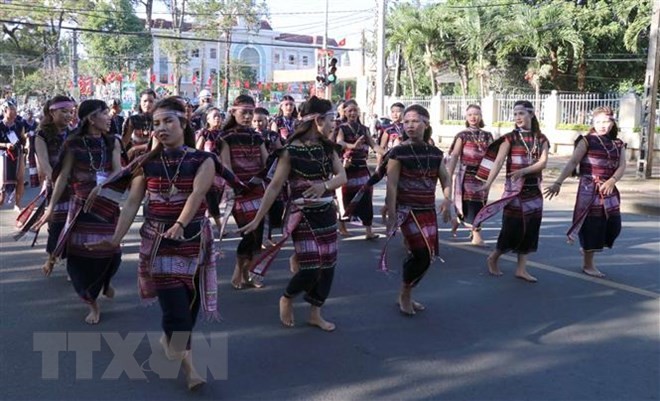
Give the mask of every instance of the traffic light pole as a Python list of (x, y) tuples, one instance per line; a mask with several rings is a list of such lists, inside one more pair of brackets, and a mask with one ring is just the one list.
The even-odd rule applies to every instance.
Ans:
[(373, 112), (377, 114), (381, 117), (384, 111), (385, 62), (385, 25), (387, 6), (387, 0), (378, 0), (378, 19), (377, 46), (377, 52), (376, 59), (377, 63), (376, 68), (376, 98)]
[(656, 114), (657, 104), (658, 85), (660, 70), (660, 37), (658, 33), (660, 22), (660, 0), (654, 0), (650, 32), (649, 49), (645, 80), (643, 104), (642, 128), (640, 135), (640, 152), (638, 163), (637, 174), (638, 178), (651, 178), (653, 169), (654, 145)]
[[(328, 58), (327, 55), (328, 37), (329, 15), (329, 0), (325, 0), (325, 18), (324, 39), (323, 41), (324, 59), (326, 62), (326, 75), (327, 73), (327, 62)], [(331, 85), (326, 85), (325, 88), (324, 98), (331, 101), (332, 92)]]

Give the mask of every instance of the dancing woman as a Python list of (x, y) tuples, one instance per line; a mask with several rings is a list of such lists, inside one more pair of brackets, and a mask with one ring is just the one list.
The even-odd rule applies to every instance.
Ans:
[[(221, 146), (225, 143), (220, 138), (220, 132), (222, 120), (222, 113), (218, 108), (212, 107), (207, 109), (206, 118), (206, 127), (196, 132), (196, 149), (216, 154), (224, 165), (230, 165), (229, 150), (227, 146)], [(209, 190), (206, 196), (206, 200), (209, 214), (213, 219), (218, 230), (219, 236), (221, 236), (222, 226), (221, 220), (220, 205), (224, 191), (224, 181), (221, 177), (216, 175), (214, 178), (214, 183)]]
[[(341, 212), (339, 226), (340, 235), (349, 236), (345, 223), (349, 219), (344, 217), (346, 209), (359, 190), (367, 183), (370, 175), (367, 165), (368, 152), (370, 147), (383, 156), (385, 151), (372, 139), (366, 126), (362, 125), (359, 119), (359, 111), (357, 103), (353, 100), (349, 100), (344, 103), (344, 112), (348, 122), (341, 125), (337, 133), (337, 144), (344, 148), (343, 159), (343, 164), (346, 171), (347, 183), (342, 186), (340, 205)], [(380, 237), (372, 232), (373, 212), (372, 196), (373, 190), (369, 188), (356, 206), (353, 215), (361, 220), (366, 232), (366, 239), (371, 240)]]
[(190, 339), (200, 308), (211, 318), (217, 314), (217, 277), (212, 232), (209, 220), (205, 216), (205, 195), (211, 186), (216, 172), (222, 175), (232, 186), (241, 186), (233, 175), (219, 164), (214, 154), (194, 149), (194, 133), (186, 117), (184, 104), (174, 96), (160, 100), (155, 106), (153, 117), (155, 134), (159, 144), (133, 164), (129, 195), (111, 239), (88, 244), (88, 249), (96, 251), (117, 248), (129, 229), (146, 194), (145, 220), (140, 230), (141, 241), (138, 270), (138, 280), (140, 296), (143, 300), (152, 301), (157, 298), (162, 311), (162, 328), (164, 332), (161, 342), (168, 358), (181, 360), (189, 390), (195, 390), (205, 382), (194, 369), (190, 349)]
[(111, 238), (116, 226), (119, 213), (118, 205), (113, 201), (96, 196), (100, 187), (110, 175), (121, 170), (120, 156), (121, 148), (119, 140), (109, 133), (111, 120), (106, 103), (99, 100), (86, 100), (79, 105), (78, 114), (80, 121), (77, 133), (68, 137), (63, 145), (58, 164), (52, 177), (56, 177), (52, 196), (40, 224), (50, 221), (57, 213), (61, 198), (68, 188), (70, 195), (67, 219), (56, 247), (52, 254), (57, 258), (66, 251), (67, 271), (77, 294), (88, 304), (90, 310), (85, 320), (89, 324), (98, 324), (100, 317), (100, 311), (97, 299), (102, 289), (104, 294), (111, 299), (114, 295), (114, 290), (109, 283), (120, 265), (121, 255), (119, 246), (93, 251), (87, 248), (85, 244)]
[[(448, 207), (451, 202), (451, 181), (443, 163), (443, 152), (437, 148), (428, 144), (427, 140), (431, 135), (430, 116), (427, 110), (419, 105), (412, 105), (405, 109), (403, 122), (408, 139), (388, 152), (386, 205), (387, 209), (389, 242), (397, 229), (401, 228), (409, 253), (403, 264), (403, 280), (398, 300), (401, 313), (410, 316), (426, 308), (412, 298), (412, 290), (421, 280), (428, 269), (433, 258), (438, 252), (438, 230), (435, 206), (435, 190), (439, 179), (445, 199), (441, 207), (445, 210), (444, 221), (448, 221)], [(381, 260), (381, 268), (386, 269), (385, 260), (387, 248), (386, 244)]]
[[(448, 167), (449, 176), (453, 178), (454, 207), (457, 221), (452, 223), (452, 231), (454, 235), (460, 221), (471, 229), (472, 245), (484, 245), (480, 229), (472, 226), (475, 217), (488, 201), (488, 191), (479, 191), (483, 183), (476, 178), (477, 171), (489, 145), (494, 141), (491, 133), (483, 130), (484, 125), (481, 113), (481, 108), (477, 105), (468, 105), (466, 112), (466, 129), (457, 134), (450, 149), (451, 157)], [(459, 164), (458, 172), (454, 178), (454, 171)]]
[(294, 326), (293, 298), (304, 291), (306, 301), (312, 305), (309, 323), (327, 331), (334, 331), (335, 325), (321, 317), (321, 308), (330, 293), (337, 258), (337, 233), (336, 212), (333, 201), (334, 190), (346, 182), (346, 177), (334, 144), (327, 138), (332, 132), (334, 113), (330, 102), (313, 96), (301, 108), (302, 119), (281, 155), (273, 178), (267, 189), (262, 203), (254, 219), (240, 230), (246, 234), (257, 230), (287, 179), (291, 192), (291, 207), (284, 237), (277, 245), (264, 253), (252, 271), (262, 275), (290, 234), (293, 239), (299, 269), (291, 279), (279, 303), (281, 322), (288, 327)]
[(25, 143), (24, 132), (24, 124), (18, 118), (16, 104), (10, 100), (5, 100), (2, 106), (3, 117), (0, 121), (0, 206), (13, 197), (15, 211), (20, 212), (21, 208), (22, 197), (24, 192), (24, 178), (25, 166), (24, 147)]
[(551, 199), (559, 194), (562, 182), (578, 168), (579, 182), (573, 217), (573, 223), (567, 234), (570, 243), (574, 242), (577, 234), (583, 254), (583, 264), (582, 271), (589, 276), (601, 278), (606, 277), (596, 266), (594, 262), (595, 253), (602, 251), (604, 247), (612, 248), (621, 230), (620, 196), (616, 183), (622, 178), (625, 171), (625, 154), (626, 144), (618, 137), (618, 129), (612, 108), (607, 107), (598, 107), (593, 112), (593, 125), (588, 134), (580, 137), (576, 140), (574, 153), (556, 181), (544, 191), (547, 198)]
[(531, 283), (537, 282), (536, 278), (527, 272), (527, 255), (537, 250), (543, 207), (543, 196), (541, 192), (542, 171), (546, 167), (548, 156), (549, 142), (546, 136), (541, 133), (539, 123), (534, 113), (534, 107), (529, 101), (521, 100), (514, 103), (514, 120), (516, 128), (491, 144), (480, 166), (477, 176), (486, 182), (477, 190), (487, 192), (506, 160), (506, 174), (505, 191), (501, 199), (485, 206), (475, 218), (473, 225), (478, 228), (484, 221), (503, 210), (502, 224), (496, 247), (487, 260), (489, 274), (499, 277), (503, 274), (497, 263), (501, 255), (510, 251), (517, 254), (517, 265), (515, 277)]
[(286, 141), (288, 137), (294, 133), (295, 124), (298, 117), (298, 112), (293, 97), (286, 95), (284, 95), (281, 101), (277, 115), (271, 125), (271, 130), (279, 133), (282, 140)]
[(138, 156), (148, 151), (150, 141), (153, 127), (152, 116), (155, 100), (157, 96), (155, 92), (151, 89), (146, 89), (140, 93), (139, 113), (126, 119), (123, 126), (122, 143), (127, 151), (128, 157), (131, 161)]
[[(46, 183), (46, 195), (52, 203), (53, 185), (55, 179), (53, 172), (59, 158), (63, 145), (70, 133), (68, 127), (72, 119), (75, 105), (67, 96), (57, 95), (45, 103), (43, 110), (43, 116), (36, 134), (35, 143), (37, 163), (40, 175)], [(52, 205), (53, 212), (48, 223), (48, 237), (46, 249), (49, 257), (42, 268), (44, 275), (50, 276), (57, 259), (54, 253), (58, 239), (66, 221), (70, 198), (70, 192), (67, 186), (62, 193), (57, 204)]]
[[(234, 102), (227, 120), (220, 137), (225, 142), (229, 149), (232, 172), (242, 181), (250, 184), (250, 190), (237, 195), (234, 199), (232, 214), (239, 228), (253, 220), (261, 204), (264, 192), (263, 181), (264, 169), (268, 156), (262, 136), (252, 128), (252, 123), (255, 106), (254, 98), (246, 95), (239, 95)], [(231, 281), (232, 286), (236, 289), (243, 289), (249, 287), (258, 287), (262, 285), (249, 279), (249, 270), (253, 257), (261, 249), (263, 230), (263, 224), (259, 229), (243, 235), (243, 237), (237, 247), (236, 266)]]

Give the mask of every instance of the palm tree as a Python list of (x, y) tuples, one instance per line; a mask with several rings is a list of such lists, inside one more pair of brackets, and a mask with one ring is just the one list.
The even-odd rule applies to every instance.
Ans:
[(649, 33), (650, 29), (652, 8), (652, 4), (651, 0), (618, 0), (615, 5), (615, 12), (620, 21), (625, 25), (626, 29), (624, 36), (624, 44), (627, 50), (637, 53), (639, 45), (640, 38)]

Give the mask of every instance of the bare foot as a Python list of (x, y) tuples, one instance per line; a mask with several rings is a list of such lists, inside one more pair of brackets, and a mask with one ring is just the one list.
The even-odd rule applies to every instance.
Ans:
[(56, 262), (56, 258), (52, 256), (49, 256), (47, 260), (42, 267), (42, 269), (44, 276), (48, 277), (51, 275), (54, 268)]
[(498, 277), (503, 275), (503, 273), (500, 269), (498, 265), (496, 260), (494, 260), (490, 255), (487, 259), (487, 261), (488, 271), (490, 275)]
[(583, 266), (582, 272), (587, 275), (593, 277), (598, 278), (602, 278), (606, 277), (606, 275), (600, 271), (595, 267), (596, 266), (590, 268), (584, 267)]
[(170, 348), (165, 334), (163, 334), (160, 339), (160, 343), (162, 346), (167, 359), (170, 360), (174, 360), (178, 357), (177, 356)]
[(528, 272), (524, 271), (525, 272), (516, 272), (515, 277), (519, 279), (523, 280), (530, 283), (535, 283), (538, 281), (535, 277), (530, 275)]
[(100, 317), (100, 310), (98, 304), (99, 303), (94, 302), (90, 304), (89, 305), (90, 311), (88, 315), (85, 317), (85, 321), (87, 324), (94, 325), (99, 323)]
[(343, 222), (339, 222), (338, 225), (338, 231), (341, 236), (345, 237), (349, 237), (350, 235), (350, 234), (346, 228), (345, 223)]
[(110, 299), (113, 299), (115, 295), (115, 290), (109, 283), (108, 286), (104, 289), (103, 294), (106, 297)]
[(412, 306), (415, 312), (416, 311), (423, 311), (426, 309), (424, 305), (418, 302), (413, 300), (412, 302)]
[(296, 274), (300, 269), (300, 268), (296, 254), (294, 254), (289, 258), (289, 262), (290, 268), (291, 273)]
[(308, 321), (308, 324), (319, 328), (327, 332), (331, 332), (336, 329), (336, 325), (333, 323), (325, 320), (321, 315), (321, 308), (317, 306), (311, 306), (310, 317)]
[(457, 230), (459, 226), (459, 223), (457, 219), (453, 219), (452, 223), (452, 227), (451, 232), (452, 237), (456, 238), (457, 236)]
[(186, 351), (185, 356), (182, 363), (186, 377), (187, 386), (189, 391), (196, 391), (202, 387), (206, 382), (196, 370), (193, 365), (190, 351)]
[(231, 279), (231, 284), (234, 289), (239, 290), (243, 289), (244, 287), (242, 277), (242, 273), (239, 264), (237, 263)]
[(291, 299), (282, 296), (279, 301), (280, 319), (282, 323), (285, 327), (294, 327), (294, 321), (293, 304)]
[(415, 314), (415, 310), (413, 302), (409, 294), (400, 294), (398, 302), (400, 312), (405, 315), (410, 316), (414, 316)]

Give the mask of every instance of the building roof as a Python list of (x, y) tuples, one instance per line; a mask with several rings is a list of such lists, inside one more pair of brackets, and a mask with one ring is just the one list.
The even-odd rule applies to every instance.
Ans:
[[(172, 21), (167, 20), (159, 18), (155, 18), (157, 19), (152, 19), (151, 24), (151, 28), (156, 29), (173, 29)], [(265, 20), (261, 20), (259, 30), (267, 30), (271, 31), (273, 30), (269, 22)], [(184, 31), (188, 31), (192, 30), (192, 24), (188, 22), (184, 22), (182, 29)], [(146, 23), (146, 19), (141, 19), (142, 23)]]
[[(296, 43), (305, 44), (310, 44), (323, 45), (323, 36), (317, 35), (318, 36), (302, 35), (287, 33), (282, 33), (274, 39), (280, 41)], [(336, 47), (338, 46), (337, 40), (330, 38), (328, 38), (328, 45)]]

